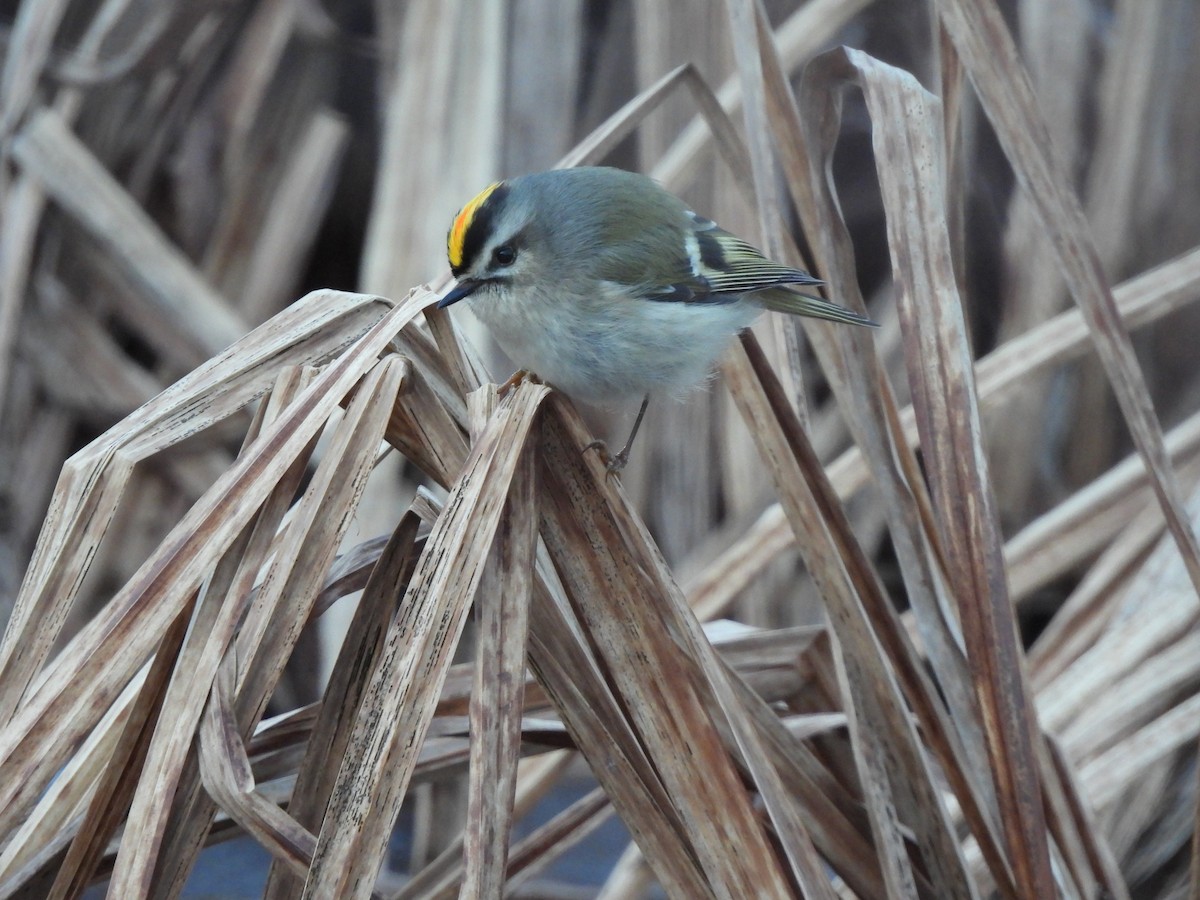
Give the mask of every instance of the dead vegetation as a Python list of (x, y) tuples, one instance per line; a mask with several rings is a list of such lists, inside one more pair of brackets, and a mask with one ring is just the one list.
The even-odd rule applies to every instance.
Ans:
[[(24, 2), (7, 28), (0, 88), (0, 388), (5, 510), (0, 585), (13, 602), (0, 651), (0, 897), (74, 897), (101, 881), (112, 898), (179, 896), (205, 844), (246, 833), (272, 854), (266, 897), (545, 897), (544, 868), (615, 812), (634, 838), (600, 895), (641, 898), (656, 881), (671, 897), (1193, 897), (1200, 699), (1199, 423), (1192, 300), (1200, 296), (1199, 13), (1188, 0), (1005, 3), (1015, 35), (991, 0), (769, 2), (629, 2), (139, 3), (101, 3)], [(531, 382), (497, 397), (479, 336), (429, 306), (445, 283), (442, 243), (451, 212), (491, 178), (555, 163), (615, 162), (647, 171), (734, 230), (823, 276), (831, 296), (882, 321), (880, 332), (770, 318), (729, 352), (720, 388), (654, 407), (650, 429), (621, 482), (579, 449), (614, 421), (582, 417), (563, 396)], [(519, 841), (512, 824), (584, 763), (597, 787)], [(415, 808), (411, 880), (396, 882), (383, 863), (403, 803)]]

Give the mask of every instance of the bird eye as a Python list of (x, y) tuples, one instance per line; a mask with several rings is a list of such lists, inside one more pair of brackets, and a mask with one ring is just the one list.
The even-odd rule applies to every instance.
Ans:
[(511, 266), (515, 261), (517, 257), (517, 253), (516, 248), (508, 244), (504, 244), (495, 248), (492, 255), (493, 261), (497, 266), (506, 267)]

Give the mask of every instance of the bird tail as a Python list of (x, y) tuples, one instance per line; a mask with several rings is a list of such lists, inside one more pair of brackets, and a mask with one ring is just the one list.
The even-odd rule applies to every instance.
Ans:
[(758, 293), (755, 298), (767, 309), (783, 313), (863, 326), (878, 327), (878, 323), (846, 307), (835, 304), (816, 296), (785, 289), (776, 289)]

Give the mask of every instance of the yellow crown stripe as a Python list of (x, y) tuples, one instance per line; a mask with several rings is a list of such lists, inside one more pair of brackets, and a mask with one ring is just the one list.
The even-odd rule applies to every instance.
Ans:
[(461, 266), (466, 232), (478, 209), (496, 189), (500, 186), (501, 182), (497, 182), (488, 186), (464, 206), (455, 219), (448, 238), (448, 258), (452, 267)]

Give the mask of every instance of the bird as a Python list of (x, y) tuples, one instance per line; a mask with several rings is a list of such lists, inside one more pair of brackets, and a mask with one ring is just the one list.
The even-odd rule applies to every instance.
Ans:
[(653, 393), (678, 397), (707, 379), (732, 338), (767, 310), (855, 325), (876, 326), (868, 317), (798, 289), (823, 284), (807, 272), (771, 260), (755, 247), (690, 209), (683, 201), (645, 175), (610, 167), (578, 167), (529, 174), (490, 184), (455, 215), (447, 237), (447, 257), (456, 282), (437, 304), (442, 310), (462, 301), (485, 325), (522, 374), (531, 373), (575, 399), (608, 408), (641, 397), (641, 406), (628, 441), (615, 456), (598, 440), (587, 446), (599, 450), (611, 474), (623, 469)]

